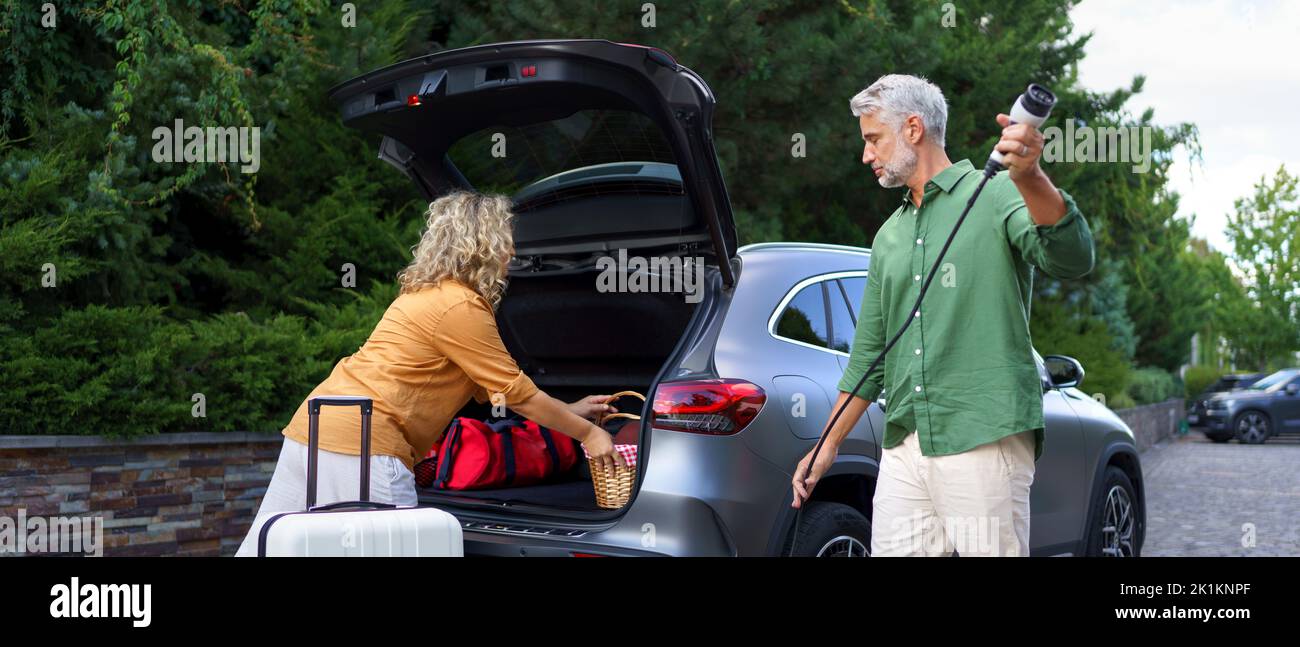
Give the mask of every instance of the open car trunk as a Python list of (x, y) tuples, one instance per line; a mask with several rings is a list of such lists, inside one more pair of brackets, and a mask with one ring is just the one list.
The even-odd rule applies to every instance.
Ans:
[[(683, 291), (598, 290), (598, 259), (627, 254), (688, 257), (708, 264), (724, 287), (735, 285), (732, 262), (737, 246), (734, 218), (714, 149), (712, 123), (717, 100), (704, 80), (660, 49), (586, 38), (496, 43), (433, 53), (378, 69), (337, 85), (328, 92), (346, 125), (380, 136), (379, 158), (403, 171), (429, 200), (458, 188), (511, 195), (516, 215), (514, 241), (519, 265), (511, 264), (511, 284), (498, 312), (498, 328), (510, 354), (541, 389), (564, 401), (630, 389), (651, 397), (657, 377), (674, 354), (702, 300), (687, 298)], [(479, 491), (420, 490), (420, 499), (441, 506), (512, 503), (520, 511), (600, 511), (581, 459), (578, 468), (543, 485)], [(489, 419), (490, 407), (471, 402), (458, 415)], [(626, 413), (638, 401), (624, 397), (616, 404)], [(638, 463), (646, 464), (645, 439), (641, 437)]]
[[(551, 272), (514, 272), (497, 314), (498, 325), (504, 344), (526, 374), (545, 392), (567, 403), (589, 395), (632, 390), (651, 398), (656, 378), (683, 336), (699, 304), (688, 303), (681, 293), (657, 292), (598, 292), (597, 272), (594, 268)], [(482, 503), (522, 505), (545, 508), (552, 512), (587, 512), (606, 511), (598, 506), (582, 454), (576, 468), (538, 485), (481, 490), (443, 490), (419, 488), (421, 498), (437, 497), (440, 503)], [(633, 397), (623, 397), (616, 404), (619, 410), (648, 417), (650, 406)], [(490, 418), (490, 406), (472, 401), (456, 415), (480, 419)], [(638, 455), (639, 466), (645, 464), (645, 452)], [(556, 432), (557, 441), (566, 438)]]

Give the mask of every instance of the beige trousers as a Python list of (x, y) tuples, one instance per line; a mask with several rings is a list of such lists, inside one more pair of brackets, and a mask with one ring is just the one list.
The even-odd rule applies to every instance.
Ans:
[(909, 433), (903, 443), (883, 451), (878, 482), (873, 500), (871, 556), (950, 556), (954, 550), (961, 556), (1029, 556), (1030, 531), (1030, 491), (1035, 469), (1035, 440), (1033, 430), (1010, 435), (959, 454), (940, 456), (923, 456), (919, 446), (919, 433)]

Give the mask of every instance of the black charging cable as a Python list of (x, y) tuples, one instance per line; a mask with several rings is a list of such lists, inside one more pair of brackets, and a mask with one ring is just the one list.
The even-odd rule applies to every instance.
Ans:
[[(909, 315), (904, 323), (870, 365), (828, 422), (815, 446), (802, 478), (805, 483), (831, 430), (849, 404), (874, 371), (916, 318), (923, 299), (955, 236), (987, 182), (998, 172), (1005, 169), (1002, 163), (1002, 154), (994, 150), (987, 162), (978, 185), (965, 206), (927, 276)], [(1025, 93), (1019, 97), (1010, 114), (1010, 123), (1029, 123), (1039, 128), (1046, 120), (1057, 98), (1045, 88), (1032, 83)], [(809, 501), (801, 501), (797, 511), (788, 555), (793, 557), (803, 508)], [(879, 447), (869, 410), (866, 414), (875, 447)], [(876, 457), (878, 466), (881, 458), (879, 452)]]

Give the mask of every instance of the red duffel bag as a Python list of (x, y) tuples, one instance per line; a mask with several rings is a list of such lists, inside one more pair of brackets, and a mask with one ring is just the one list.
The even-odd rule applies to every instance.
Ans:
[(417, 483), (422, 487), (452, 490), (467, 490), (524, 486), (540, 483), (552, 476), (573, 469), (581, 455), (577, 441), (542, 427), (532, 421), (509, 417), (492, 423), (459, 416), (454, 420), (438, 447), (416, 466)]

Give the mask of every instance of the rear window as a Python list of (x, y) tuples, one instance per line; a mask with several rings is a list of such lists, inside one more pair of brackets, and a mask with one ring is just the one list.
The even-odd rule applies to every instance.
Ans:
[(778, 336), (827, 349), (829, 334), (827, 325), (825, 304), (820, 283), (814, 283), (803, 288), (789, 303), (778, 320), (776, 330)]
[(564, 118), (521, 126), (500, 125), (477, 131), (457, 141), (448, 151), (449, 158), (477, 191), (514, 195), (529, 184), (562, 172), (603, 164), (622, 162), (651, 162), (675, 164), (671, 148), (658, 126), (646, 116), (634, 111), (596, 109), (578, 111)]

